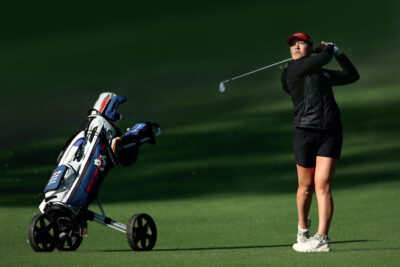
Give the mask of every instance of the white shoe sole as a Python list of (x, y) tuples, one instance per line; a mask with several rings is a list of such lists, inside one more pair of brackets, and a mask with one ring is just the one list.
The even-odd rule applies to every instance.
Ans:
[(293, 249), (298, 252), (330, 252), (331, 250), (329, 246), (328, 245), (324, 245), (318, 248), (312, 249), (307, 249), (296, 246), (297, 245), (299, 244), (297, 243), (293, 245)]

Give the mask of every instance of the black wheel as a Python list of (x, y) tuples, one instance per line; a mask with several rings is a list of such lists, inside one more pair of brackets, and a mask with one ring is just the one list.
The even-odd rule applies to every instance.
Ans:
[(58, 244), (57, 245), (57, 249), (61, 251), (74, 251), (78, 249), (81, 244), (83, 240), (83, 237), (78, 234), (80, 233), (73, 232), (71, 233), (66, 235), (65, 237), (60, 235), (60, 240)]
[(57, 245), (57, 249), (61, 251), (73, 251), (77, 250), (82, 242), (83, 238), (83, 237), (79, 235), (79, 228), (74, 227), (69, 218), (58, 218), (57, 222), (59, 227), (59, 240)]
[(151, 250), (154, 246), (156, 242), (157, 236), (157, 231), (156, 226), (152, 218), (149, 215), (141, 213), (143, 214), (137, 214), (131, 217), (131, 218), (128, 222), (127, 229), (126, 233), (129, 245), (135, 251), (147, 251)]
[(61, 216), (56, 218), (56, 221), (58, 226), (59, 234), (59, 240), (57, 245), (57, 249), (61, 251), (73, 251), (77, 250), (82, 242), (83, 238), (83, 237), (79, 235), (79, 227), (75, 224), (73, 222), (70, 217), (65, 216)]
[(31, 220), (29, 224), (28, 231), (28, 243), (30, 244), (34, 251), (39, 252), (49, 252), (53, 251), (56, 246), (58, 242), (58, 230), (49, 216), (44, 214), (35, 215)]

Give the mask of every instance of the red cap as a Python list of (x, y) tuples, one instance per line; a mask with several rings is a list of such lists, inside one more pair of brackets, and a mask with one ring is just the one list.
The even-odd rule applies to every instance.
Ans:
[(286, 42), (289, 46), (293, 39), (299, 39), (308, 42), (312, 47), (313, 45), (313, 41), (310, 36), (306, 33), (302, 32), (296, 32), (289, 36), (289, 37)]

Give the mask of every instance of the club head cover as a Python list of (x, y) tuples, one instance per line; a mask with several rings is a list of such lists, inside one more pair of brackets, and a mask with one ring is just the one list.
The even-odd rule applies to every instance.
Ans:
[[(114, 121), (122, 119), (122, 115), (118, 113), (117, 112), (118, 105), (123, 103), (127, 101), (127, 98), (123, 96), (120, 96), (114, 93), (108, 92), (100, 94), (100, 95), (93, 108), (95, 110), (104, 116), (108, 119), (112, 121)], [(94, 114), (96, 113), (91, 113)]]

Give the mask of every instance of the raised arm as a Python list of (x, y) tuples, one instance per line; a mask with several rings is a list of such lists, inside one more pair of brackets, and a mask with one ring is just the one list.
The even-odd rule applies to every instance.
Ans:
[(360, 78), (360, 76), (354, 65), (353, 65), (349, 59), (345, 54), (341, 53), (335, 57), (342, 69), (342, 71), (338, 71), (323, 69), (324, 72), (328, 74), (327, 76), (328, 80), (331, 85), (344, 85), (352, 83), (356, 81)]
[(299, 59), (294, 61), (288, 66), (287, 77), (290, 80), (294, 80), (308, 73), (312, 72), (317, 69), (327, 64), (332, 59), (333, 55), (333, 45), (327, 45), (322, 51), (322, 52), (314, 56)]

